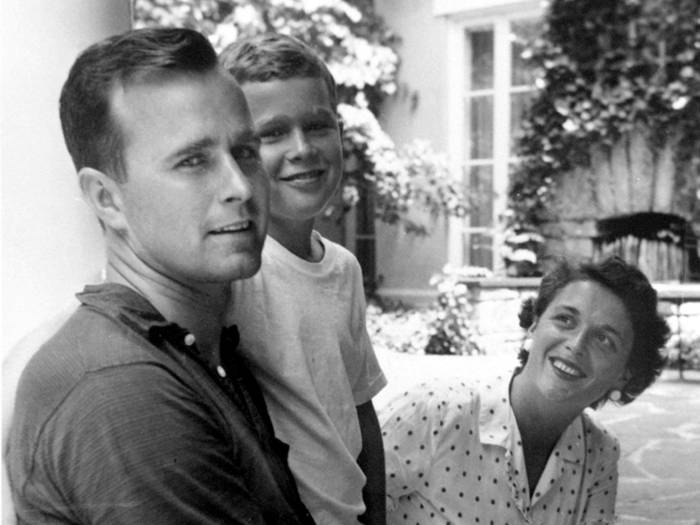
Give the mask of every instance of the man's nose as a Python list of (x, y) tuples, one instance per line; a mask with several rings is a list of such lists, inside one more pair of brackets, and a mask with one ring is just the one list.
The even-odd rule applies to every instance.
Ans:
[(222, 196), (223, 200), (228, 201), (238, 200), (245, 201), (251, 198), (252, 194), (252, 187), (245, 172), (241, 168), (236, 160), (231, 156), (227, 156), (223, 164), (221, 176), (222, 184)]

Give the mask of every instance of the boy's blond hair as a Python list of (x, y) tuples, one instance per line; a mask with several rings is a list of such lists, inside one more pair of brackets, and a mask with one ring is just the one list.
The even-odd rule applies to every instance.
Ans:
[(249, 82), (265, 82), (273, 80), (284, 80), (292, 78), (320, 78), (327, 87), (332, 107), (337, 109), (337, 88), (336, 83), (326, 64), (312, 48), (295, 37), (273, 33), (268, 33), (242, 39), (231, 44), (220, 53), (219, 58), (220, 62), (234, 77), (242, 85)]

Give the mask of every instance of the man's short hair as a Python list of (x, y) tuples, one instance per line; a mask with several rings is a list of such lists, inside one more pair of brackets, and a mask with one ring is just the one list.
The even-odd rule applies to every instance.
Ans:
[(337, 88), (336, 83), (326, 64), (312, 48), (295, 37), (280, 34), (268, 33), (242, 39), (231, 44), (220, 53), (220, 61), (224, 68), (228, 70), (241, 85), (250, 82), (266, 82), (274, 80), (286, 80), (292, 78), (320, 78), (327, 87), (332, 107), (337, 108)]
[(78, 56), (63, 87), (60, 98), (60, 116), (65, 141), (77, 171), (86, 166), (98, 169), (118, 181), (123, 182), (127, 176), (123, 158), (123, 136), (111, 113), (111, 98), (115, 88), (162, 75), (177, 73), (205, 73), (218, 67), (217, 54), (207, 38), (194, 30), (177, 28), (146, 28), (128, 32), (108, 38), (89, 47)]

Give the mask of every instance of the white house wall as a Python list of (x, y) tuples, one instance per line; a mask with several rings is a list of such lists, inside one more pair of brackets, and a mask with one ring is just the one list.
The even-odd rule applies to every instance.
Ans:
[(2, 354), (3, 358), (19, 339), (43, 321), (53, 316), (75, 300), (73, 296), (87, 283), (99, 278), (104, 259), (102, 234), (95, 218), (81, 199), (76, 175), (63, 141), (58, 114), (58, 100), (62, 85), (77, 54), (91, 43), (130, 28), (130, 0), (23, 0), (19, 1), (3, 1), (0, 7), (1, 85), (1, 123), (0, 144), (2, 252)]
[[(399, 47), (401, 62), (399, 73), (400, 87), (398, 93), (383, 107), (381, 123), (397, 145), (401, 146), (416, 139), (428, 139), (436, 151), (447, 151), (448, 142), (447, 123), (448, 72), (445, 52), (448, 43), (447, 20), (433, 16), (431, 0), (375, 0), (376, 9), (402, 41)], [(448, 229), (445, 220), (435, 223), (433, 236), (419, 238), (383, 224), (377, 224), (377, 274), (380, 279), (380, 295), (415, 303), (429, 302), (434, 296), (434, 289), (428, 284), (431, 276), (442, 269), (448, 259)]]
[[(402, 40), (400, 46), (399, 93), (385, 105), (381, 120), (384, 128), (399, 146), (418, 138), (431, 140), (436, 150), (448, 153), (455, 176), (461, 175), (466, 143), (464, 102), (466, 63), (465, 31), (470, 28), (492, 27), (497, 34), (507, 36), (509, 18), (538, 16), (542, 14), (542, 2), (538, 0), (375, 0), (375, 6), (390, 27)], [(463, 265), (465, 221), (452, 219), (440, 223), (430, 238), (418, 239), (402, 233), (396, 228), (378, 224), (377, 247), (377, 273), (381, 280), (380, 293), (385, 296), (403, 299), (409, 302), (423, 302), (434, 296), (435, 291), (429, 284), (430, 277), (449, 263), (455, 266)], [(509, 100), (506, 93), (496, 92), (494, 122), (498, 132), (494, 134), (494, 158), (507, 159), (494, 167), (494, 187), (498, 189), (498, 196), (494, 202), (495, 220), (505, 209), (505, 190), (508, 184)], [(511, 56), (507, 38), (499, 38), (494, 52), (503, 58)], [(510, 70), (497, 69), (494, 75), (509, 79)], [(502, 260), (495, 258), (494, 270), (502, 270)]]

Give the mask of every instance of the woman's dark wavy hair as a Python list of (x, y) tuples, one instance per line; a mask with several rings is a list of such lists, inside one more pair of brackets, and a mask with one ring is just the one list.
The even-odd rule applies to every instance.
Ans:
[(123, 161), (123, 137), (111, 114), (111, 98), (115, 88), (162, 75), (177, 73), (190, 73), (203, 74), (218, 67), (217, 54), (207, 38), (194, 30), (178, 28), (147, 28), (127, 32), (103, 40), (89, 47), (78, 56), (63, 87), (60, 98), (60, 116), (65, 141), (77, 171), (86, 166), (95, 168), (121, 182), (126, 181), (126, 173)]
[[(633, 332), (633, 342), (627, 364), (631, 379), (621, 391), (621, 398), (618, 403), (623, 405), (631, 402), (655, 381), (666, 364), (666, 358), (661, 351), (669, 337), (669, 328), (663, 317), (658, 314), (657, 294), (647, 278), (639, 269), (618, 257), (614, 256), (596, 263), (575, 263), (562, 259), (542, 278), (537, 296), (524, 301), (519, 316), (520, 326), (525, 329), (529, 328), (536, 318), (540, 318), (558, 293), (570, 283), (581, 281), (593, 281), (608, 289), (621, 299), (631, 317)], [(523, 366), (527, 360), (528, 351), (521, 349), (518, 358)], [(596, 408), (605, 402), (606, 397), (591, 405)]]
[(266, 82), (274, 80), (286, 80), (292, 78), (320, 78), (327, 87), (331, 105), (335, 109), (337, 105), (337, 86), (333, 76), (325, 63), (318, 54), (309, 46), (295, 37), (274, 33), (267, 33), (242, 39), (231, 44), (220, 53), (219, 58), (222, 65), (242, 85), (249, 82)]

